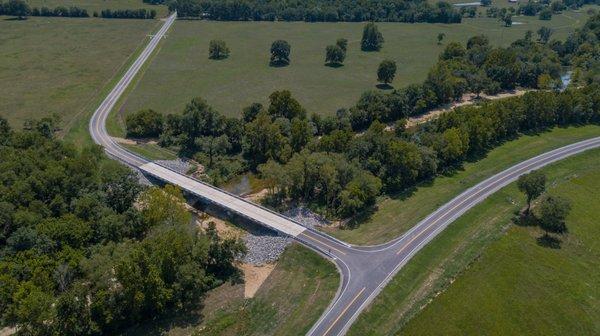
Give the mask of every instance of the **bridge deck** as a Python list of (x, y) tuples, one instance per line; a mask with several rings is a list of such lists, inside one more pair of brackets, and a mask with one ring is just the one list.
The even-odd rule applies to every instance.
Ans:
[(163, 181), (176, 185), (189, 192), (224, 208), (235, 212), (265, 226), (286, 234), (295, 237), (302, 233), (306, 228), (294, 222), (257, 205), (251, 203), (217, 188), (211, 186), (200, 182), (196, 180), (179, 174), (166, 168), (154, 163), (148, 163), (139, 167), (142, 171)]

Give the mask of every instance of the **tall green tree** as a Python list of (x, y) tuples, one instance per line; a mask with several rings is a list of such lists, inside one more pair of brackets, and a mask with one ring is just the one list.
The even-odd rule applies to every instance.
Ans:
[(437, 36), (437, 43), (439, 46), (442, 42), (442, 41), (445, 37), (445, 33), (439, 33)]
[(245, 128), (243, 144), (244, 155), (253, 167), (266, 162), (270, 159), (282, 162), (287, 160), (291, 151), (286, 139), (281, 132), (279, 125), (273, 122), (270, 115), (265, 111), (261, 111), (252, 122), (246, 124)]
[(366, 24), (363, 30), (363, 33), (361, 41), (361, 51), (378, 51), (382, 48), (384, 41), (383, 35), (381, 33), (375, 23), (369, 22), (371, 23)]
[(558, 196), (547, 196), (540, 204), (538, 214), (540, 227), (547, 233), (554, 233), (561, 234), (567, 232), (567, 228), (565, 220), (571, 209), (570, 202), (565, 198)]
[(345, 38), (340, 38), (336, 40), (336, 46), (340, 47), (344, 52), (344, 54), (345, 54), (347, 50), (348, 40)]
[(546, 44), (549, 40), (552, 34), (553, 34), (553, 30), (552, 29), (545, 26), (543, 26), (539, 29), (538, 29), (537, 33), (539, 37), (540, 42), (541, 42), (544, 44)]
[(326, 64), (331, 65), (339, 65), (343, 64), (346, 54), (345, 50), (340, 47), (341, 46), (335, 45), (330, 45), (326, 47), (326, 55), (325, 60)]
[(220, 40), (211, 40), (209, 44), (209, 58), (212, 59), (218, 60), (223, 59), (228, 57), (230, 53), (230, 51), (225, 42), (226, 41)]
[(19, 20), (22, 20), (29, 16), (31, 12), (31, 9), (27, 2), (23, 0), (9, 0), (6, 4), (4, 4), (5, 8), (5, 12), (11, 15), (17, 16)]
[(531, 205), (532, 201), (541, 195), (545, 190), (546, 176), (542, 173), (538, 171), (533, 171), (527, 174), (522, 175), (518, 178), (517, 185), (520, 191), (526, 194), (527, 198), (527, 206), (526, 213), (530, 214)]
[(145, 109), (132, 114), (127, 115), (125, 122), (126, 126), (127, 136), (132, 137), (158, 137), (163, 130), (164, 118), (162, 114), (151, 109)]
[(268, 108), (268, 113), (275, 119), (281, 117), (291, 120), (295, 118), (306, 119), (306, 111), (295, 98), (293, 98), (289, 90), (274, 91), (269, 97), (270, 104)]
[(378, 81), (383, 83), (387, 85), (388, 84), (392, 82), (395, 76), (396, 70), (396, 65), (395, 61), (389, 60), (383, 60), (379, 65), (377, 72), (377, 77)]
[(290, 62), (290, 58), (291, 46), (287, 41), (283, 40), (277, 40), (272, 43), (270, 51), (270, 64), (275, 66), (288, 65)]

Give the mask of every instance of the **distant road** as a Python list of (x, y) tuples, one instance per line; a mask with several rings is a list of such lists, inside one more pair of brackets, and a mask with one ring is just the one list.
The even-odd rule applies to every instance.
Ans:
[(108, 155), (126, 164), (158, 179), (174, 184), (212, 204), (236, 213), (267, 227), (292, 237), (299, 242), (329, 258), (334, 262), (340, 271), (342, 280), (336, 297), (309, 332), (309, 336), (340, 335), (346, 333), (351, 324), (397, 272), (403, 266), (424, 246), (457, 218), (495, 192), (514, 181), (521, 175), (589, 149), (600, 147), (600, 137), (583, 141), (548, 152), (520, 163), (489, 178), (462, 193), (441, 207), (416, 225), (405, 234), (387, 243), (373, 246), (355, 246), (345, 243), (316, 230), (303, 227), (300, 223), (230, 193), (164, 167), (129, 151), (118, 144), (109, 136), (105, 126), (107, 117), (118, 100), (142, 66), (147, 60), (176, 18), (176, 14), (172, 14), (166, 21), (144, 50), (94, 113), (90, 121), (89, 130), (94, 141), (104, 147)]

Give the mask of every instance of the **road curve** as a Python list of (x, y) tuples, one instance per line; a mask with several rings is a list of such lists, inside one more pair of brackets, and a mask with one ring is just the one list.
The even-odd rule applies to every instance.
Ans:
[[(299, 229), (292, 228), (293, 236), (297, 241), (331, 259), (339, 269), (341, 276), (340, 287), (334, 300), (307, 334), (311, 336), (336, 335), (343, 335), (360, 313), (375, 297), (398, 271), (403, 266), (425, 245), (457, 218), (492, 194), (515, 180), (521, 175), (586, 150), (600, 147), (600, 136), (566, 146), (540, 155), (513, 166), (479, 183), (460, 194), (424, 219), (403, 235), (387, 243), (374, 246), (354, 246), (340, 241), (321, 232), (306, 228)], [(90, 121), (89, 130), (94, 142), (103, 146), (108, 155), (130, 166), (152, 174), (151, 169), (143, 167), (154, 167), (155, 163), (129, 151), (118, 144), (109, 136), (105, 126), (107, 117), (116, 103), (142, 66), (146, 62), (176, 18), (176, 12), (170, 16), (95, 112)], [(184, 175), (173, 171), (163, 172), (161, 176), (154, 176), (173, 183), (192, 193), (198, 193), (198, 188), (212, 193), (199, 195), (209, 202), (211, 197), (236, 197), (235, 202), (222, 202), (218, 204), (228, 210), (237, 212), (269, 227), (277, 229), (276, 222), (285, 221), (285, 225), (300, 224), (281, 215)], [(270, 211), (259, 219), (250, 215)], [(229, 203), (241, 204), (238, 208)]]

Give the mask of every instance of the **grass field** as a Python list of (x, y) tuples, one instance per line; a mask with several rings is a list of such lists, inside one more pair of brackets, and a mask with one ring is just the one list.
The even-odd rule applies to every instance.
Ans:
[[(598, 242), (600, 213), (600, 150), (595, 149), (554, 164), (543, 169), (548, 178), (549, 193), (563, 195), (571, 200), (573, 209), (567, 220), (570, 233), (564, 238), (560, 250), (538, 246), (535, 239), (541, 235), (538, 229), (513, 226), (510, 220), (514, 212), (525, 205), (525, 199), (513, 183), (465, 214), (429, 244), (401, 270), (351, 329), (348, 335), (389, 335), (398, 333), (408, 335), (592, 335), (600, 333), (600, 286), (600, 246)], [(427, 303), (433, 299), (420, 314), (418, 309)]]
[(234, 285), (226, 284), (212, 291), (205, 300), (202, 310), (188, 316), (179, 315), (172, 318), (154, 322), (130, 330), (122, 336), (155, 335), (180, 336), (193, 334), (199, 336), (216, 336), (283, 335), (304, 335), (320, 316), (334, 296), (337, 290), (339, 277), (335, 266), (317, 254), (295, 243), (285, 251), (274, 270), (263, 284), (253, 299), (243, 299), (243, 285)]
[(117, 10), (130, 9), (135, 9), (144, 8), (148, 10), (155, 9), (157, 12), (157, 17), (165, 16), (168, 12), (167, 6), (157, 5), (153, 5), (145, 3), (141, 0), (25, 0), (32, 7), (36, 7), (40, 8), (44, 6), (50, 8), (54, 8), (58, 6), (63, 6), (67, 7), (74, 6), (88, 10), (90, 17), (95, 10), (99, 13), (105, 9)]
[[(461, 24), (430, 24), (378, 23), (386, 41), (381, 52), (360, 52), (359, 45), (364, 23), (242, 22), (177, 21), (168, 36), (163, 47), (126, 99), (121, 109), (121, 114), (131, 113), (143, 108), (152, 108), (164, 113), (180, 113), (187, 102), (197, 96), (201, 96), (222, 113), (231, 116), (239, 116), (242, 108), (253, 102), (266, 102), (269, 94), (276, 90), (290, 89), (294, 95), (310, 113), (333, 114), (338, 108), (352, 106), (364, 91), (376, 88), (376, 70), (379, 63), (386, 58), (395, 60), (399, 67), (393, 86), (400, 87), (412, 83), (423, 81), (428, 70), (437, 58), (444, 45), (437, 45), (436, 35), (441, 32), (447, 33), (444, 44), (452, 41), (464, 42), (471, 36), (482, 33), (488, 35), (495, 45), (506, 45), (524, 35), (527, 30), (536, 31), (542, 24), (555, 28), (555, 38), (565, 38), (574, 27), (580, 26), (587, 16), (583, 13), (566, 12), (562, 15), (555, 15), (551, 21), (541, 21), (534, 17), (520, 17), (514, 19), (525, 24), (504, 28), (497, 20), (485, 18), (467, 19)], [(334, 43), (337, 38), (347, 38), (349, 42), (348, 55), (344, 67), (334, 68), (324, 66), (324, 52), (326, 45)], [(268, 66), (270, 44), (277, 39), (287, 39), (291, 45), (291, 65), (278, 68)], [(224, 39), (231, 50), (231, 55), (228, 59), (216, 61), (208, 59), (208, 44), (211, 39)]]
[(486, 157), (474, 162), (465, 163), (462, 169), (448, 176), (439, 176), (432, 181), (419, 186), (414, 190), (392, 197), (383, 197), (378, 200), (377, 209), (370, 217), (361, 220), (359, 225), (355, 229), (337, 230), (328, 230), (335, 236), (345, 241), (360, 244), (372, 244), (385, 242), (394, 238), (406, 231), (439, 207), (463, 191), (490, 176), (526, 159), (545, 152), (571, 143), (600, 135), (600, 126), (591, 125), (582, 127), (556, 128), (550, 131), (536, 135), (526, 135), (497, 147), (488, 153)]
[(0, 114), (6, 117), (16, 129), (28, 118), (40, 118), (57, 112), (62, 118), (66, 133), (75, 122), (77, 118), (92, 111), (103, 88), (126, 62), (129, 56), (144, 43), (147, 37), (160, 22), (156, 20), (117, 20), (58, 18), (30, 18), (24, 21), (17, 21), (0, 19), (0, 85), (3, 95), (0, 101)]

